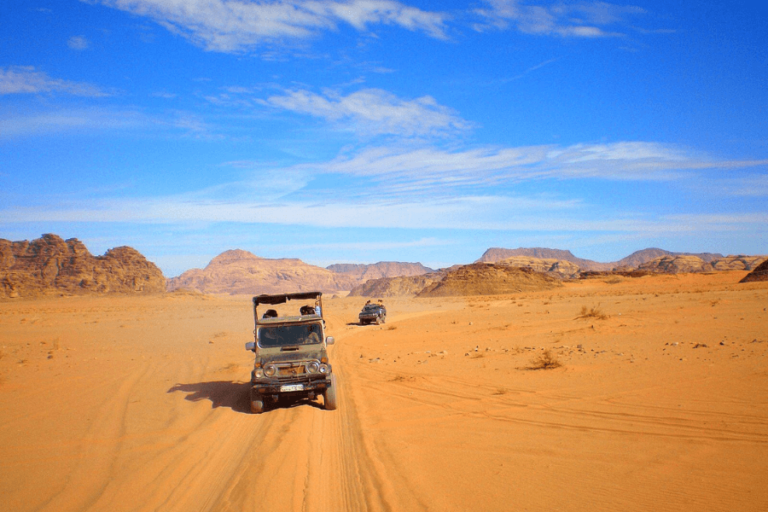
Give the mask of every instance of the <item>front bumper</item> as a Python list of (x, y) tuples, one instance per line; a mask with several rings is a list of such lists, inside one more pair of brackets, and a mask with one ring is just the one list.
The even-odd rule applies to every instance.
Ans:
[[(326, 390), (331, 384), (331, 379), (330, 374), (310, 375), (306, 375), (298, 377), (277, 379), (264, 378), (251, 381), (252, 392), (264, 395), (304, 395), (310, 393), (320, 393)], [(296, 385), (301, 385), (301, 389), (296, 389)]]

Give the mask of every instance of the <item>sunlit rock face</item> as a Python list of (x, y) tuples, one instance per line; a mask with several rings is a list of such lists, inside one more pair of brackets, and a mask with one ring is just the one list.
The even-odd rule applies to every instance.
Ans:
[(123, 293), (158, 293), (165, 291), (165, 278), (158, 267), (133, 248), (125, 246), (112, 249), (102, 256), (93, 256), (82, 242), (74, 238), (64, 240), (55, 234), (45, 234), (41, 238), (31, 241), (12, 241), (0, 239), (0, 296), (8, 298), (27, 297), (52, 294)]

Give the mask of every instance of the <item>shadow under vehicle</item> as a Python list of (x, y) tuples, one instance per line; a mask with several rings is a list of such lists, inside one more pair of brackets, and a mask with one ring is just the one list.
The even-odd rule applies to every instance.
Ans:
[[(322, 316), (322, 292), (307, 292), (275, 295), (260, 295), (253, 298), (255, 325), (255, 341), (246, 343), (246, 349), (255, 352), (255, 364), (251, 375), (250, 408), (253, 413), (260, 413), (283, 398), (294, 401), (304, 399), (314, 400), (322, 395), (325, 410), (334, 410), (337, 406), (336, 394), (337, 384), (327, 355), (327, 346), (334, 344), (334, 337), (325, 337), (325, 322)], [(280, 316), (275, 309), (264, 307), (284, 304), (290, 301), (304, 301), (314, 305), (306, 304), (299, 309), (299, 314)], [(259, 317), (260, 307), (267, 310)]]
[(365, 325), (375, 322), (377, 324), (383, 324), (386, 320), (386, 309), (381, 300), (377, 303), (366, 303), (358, 316), (359, 318), (360, 324)]

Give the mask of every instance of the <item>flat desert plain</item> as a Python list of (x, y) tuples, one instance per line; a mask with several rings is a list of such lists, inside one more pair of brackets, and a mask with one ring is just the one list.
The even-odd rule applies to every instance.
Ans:
[[(248, 380), (254, 357), (243, 345), (252, 340), (253, 318), (250, 297), (214, 297), (179, 293), (145, 297), (80, 297), (0, 302), (0, 511), (319, 511), (404, 510), (765, 511), (768, 501), (768, 283), (737, 284), (745, 272), (726, 273), (597, 279), (571, 283), (550, 291), (499, 296), (387, 300), (388, 322), (380, 326), (358, 326), (356, 317), (364, 298), (325, 298), (328, 331), (336, 340), (329, 353), (339, 380), (339, 410), (326, 412), (318, 403), (285, 404), (256, 416), (248, 411)], [(536, 370), (545, 351), (563, 366)]]

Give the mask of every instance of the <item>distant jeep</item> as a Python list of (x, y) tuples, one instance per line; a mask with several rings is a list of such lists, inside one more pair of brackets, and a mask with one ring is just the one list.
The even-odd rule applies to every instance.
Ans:
[(386, 320), (386, 308), (380, 300), (378, 303), (366, 303), (359, 314), (359, 320), (362, 325), (366, 325), (374, 322), (377, 324), (383, 324)]
[[(246, 343), (246, 349), (255, 352), (255, 362), (251, 377), (250, 408), (253, 413), (261, 413), (268, 406), (276, 403), (281, 398), (314, 400), (322, 394), (324, 409), (335, 410), (337, 406), (336, 394), (337, 384), (327, 355), (327, 346), (334, 344), (334, 337), (325, 337), (325, 322), (322, 316), (322, 292), (310, 292), (275, 295), (261, 295), (253, 298), (255, 323), (255, 341)], [(306, 304), (296, 309), (297, 315), (280, 316), (276, 310), (269, 307), (284, 304), (290, 301), (302, 301)], [(264, 313), (259, 317), (260, 306)]]

